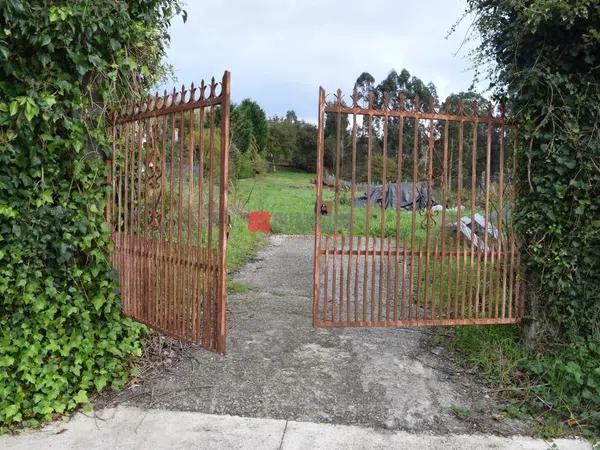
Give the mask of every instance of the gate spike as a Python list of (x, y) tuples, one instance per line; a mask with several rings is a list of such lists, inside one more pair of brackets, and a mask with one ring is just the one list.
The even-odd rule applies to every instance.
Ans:
[(200, 96), (199, 100), (203, 100), (205, 99), (205, 95), (206, 87), (205, 82), (202, 78), (200, 86)]
[(421, 108), (420, 109), (421, 105), (420, 106), (421, 101), (419, 96), (417, 93), (414, 98), (413, 107), (415, 112), (419, 112)]
[(185, 96), (187, 91), (186, 90), (184, 85), (182, 83), (180, 94), (179, 104), (184, 104), (185, 102)]
[(372, 89), (368, 94), (368, 109), (372, 109), (374, 101), (374, 95)]
[(210, 91), (209, 98), (214, 98), (216, 94), (216, 84), (214, 76), (211, 78)]
[(340, 88), (338, 88), (335, 95), (334, 94), (335, 100), (335, 105), (337, 106), (341, 106), (342, 102), (342, 92)]
[(351, 99), (352, 99), (352, 106), (353, 108), (357, 108), (358, 106), (358, 92), (356, 87), (354, 87)]
[(450, 107), (450, 96), (448, 96), (445, 101), (444, 103), (443, 110), (444, 114), (449, 114), (450, 110), (449, 105)]

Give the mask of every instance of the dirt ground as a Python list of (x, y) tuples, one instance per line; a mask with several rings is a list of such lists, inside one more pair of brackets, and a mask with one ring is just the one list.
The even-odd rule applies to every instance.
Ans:
[(500, 434), (529, 434), (525, 424), (506, 419), (473, 373), (466, 372), (447, 351), (433, 343), (431, 329), (314, 329), (311, 322), (312, 238), (275, 235), (269, 238), (269, 245), (235, 275), (234, 280), (247, 288), (244, 292), (229, 295), (227, 355), (215, 355), (198, 348), (186, 348), (185, 357), (171, 366), (155, 371), (140, 384), (130, 387), (108, 402), (140, 407), (327, 423), (368, 426), (407, 431), (424, 431), (435, 434), (477, 432)]

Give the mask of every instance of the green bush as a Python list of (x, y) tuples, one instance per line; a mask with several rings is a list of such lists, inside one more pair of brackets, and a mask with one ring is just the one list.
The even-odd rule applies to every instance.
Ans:
[(600, 345), (593, 341), (582, 341), (553, 352), (531, 354), (521, 341), (518, 327), (511, 325), (498, 325), (496, 326), (481, 326), (459, 327), (453, 330), (450, 346), (463, 354), (466, 361), (480, 369), (479, 373), (488, 384), (504, 393), (508, 402), (505, 409), (511, 415), (529, 415), (538, 418), (537, 432), (547, 437), (559, 437), (569, 431), (576, 431), (592, 438), (600, 429)]
[(255, 176), (255, 173), (251, 156), (251, 154), (238, 152), (234, 160), (234, 164), (236, 168), (236, 179), (240, 179), (251, 178)]
[(600, 339), (600, 301), (600, 149), (600, 9), (599, 3), (586, 0), (520, 0), (509, 2), (498, 0), (469, 0), (470, 9), (477, 18), (477, 28), (481, 35), (480, 59), (496, 63), (492, 73), (498, 96), (507, 100), (508, 106), (519, 126), (517, 174), (518, 192), (515, 221), (522, 241), (529, 314), (542, 323), (542, 347), (549, 341), (558, 345), (589, 338)]
[(111, 150), (102, 114), (135, 88), (142, 89), (156, 81), (155, 70), (163, 53), (165, 34), (171, 17), (180, 7), (172, 0), (98, 2), (89, 0), (74, 2), (7, 0), (0, 7), (0, 143), (0, 424), (1, 431), (19, 424), (33, 425), (88, 402), (90, 393), (107, 387), (120, 388), (127, 380), (131, 358), (140, 354), (140, 337), (143, 327), (124, 317), (121, 311), (117, 281), (108, 257), (109, 231), (103, 213), (108, 191), (106, 179), (106, 162)]
[(533, 352), (522, 366), (535, 387), (525, 396), (528, 406), (541, 408), (555, 423), (600, 430), (597, 412), (600, 404), (599, 378), (600, 374), (600, 251), (600, 73), (600, 3), (587, 0), (468, 0), (468, 10), (475, 18), (475, 29), (479, 31), (478, 67), (490, 67), (497, 98), (506, 101), (508, 110), (518, 124), (516, 181), (518, 188), (515, 222), (520, 236), (527, 305), (527, 322), (539, 324), (539, 333), (529, 342)]
[(532, 392), (536, 394), (533, 400), (539, 410), (549, 410), (563, 418), (570, 427), (578, 427), (584, 431), (593, 430), (600, 430), (600, 346), (598, 342), (588, 341), (564, 348), (558, 353), (543, 356), (523, 363), (523, 368), (529, 372), (534, 380)]

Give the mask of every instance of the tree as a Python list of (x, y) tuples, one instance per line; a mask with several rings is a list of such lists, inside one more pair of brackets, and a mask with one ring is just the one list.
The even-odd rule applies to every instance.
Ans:
[(296, 167), (309, 172), (316, 172), (317, 134), (317, 127), (311, 124), (304, 122), (299, 122), (297, 132), (297, 149), (292, 160)]
[(600, 4), (584, 0), (526, 1), (468, 0), (469, 7), (478, 17), (476, 24), (482, 38), (478, 53), (480, 61), (494, 60), (494, 70), (490, 75), (496, 86), (496, 96), (507, 100), (519, 123), (519, 159), (517, 216), (523, 243), (524, 260), (527, 269), (529, 312), (544, 323), (545, 332), (561, 340), (599, 334), (600, 308), (600, 252), (600, 233), (594, 218), (600, 217), (600, 141), (599, 137), (600, 117)]
[(231, 105), (231, 128), (232, 142), (240, 149), (244, 151), (249, 148), (251, 137), (254, 137), (256, 145), (261, 153), (266, 152), (268, 141), (268, 127), (266, 115), (262, 109), (256, 102), (249, 99), (245, 99), (238, 105)]
[(276, 116), (268, 122), (269, 126), (268, 151), (269, 156), (273, 164), (289, 162), (292, 157), (297, 151), (297, 137), (298, 123), (294, 112), (289, 110), (284, 120)]
[(355, 83), (354, 88), (356, 90), (359, 101), (366, 103), (368, 100), (369, 93), (373, 92), (374, 88), (375, 79), (371, 74), (367, 72), (363, 72), (357, 79)]
[[(438, 107), (439, 103), (435, 86), (431, 83), (425, 84), (417, 76), (413, 76), (405, 68), (399, 73), (393, 69), (379, 84), (375, 85), (375, 80), (366, 72), (360, 75), (355, 85), (362, 99), (371, 91), (373, 95), (373, 108), (383, 109), (385, 98), (389, 109), (396, 109), (400, 108), (399, 99), (402, 94), (405, 98), (405, 108), (414, 108), (414, 98), (419, 95), (421, 103), (418, 108), (428, 107), (431, 98), (434, 107)], [(399, 149), (399, 136), (400, 118), (389, 118), (387, 125), (387, 156), (390, 160), (388, 166), (395, 165), (396, 156)], [(404, 119), (404, 128), (403, 153), (405, 157), (403, 169), (404, 174), (412, 172), (413, 133), (415, 121), (410, 119)], [(359, 176), (365, 176), (367, 147), (368, 119), (364, 117), (358, 134), (357, 151), (357, 165), (360, 165)], [(372, 147), (372, 155), (382, 161), (383, 155), (383, 140), (384, 120), (380, 117), (374, 117), (372, 125), (373, 130)], [(420, 167), (424, 170), (427, 164), (427, 152), (425, 147), (418, 143), (418, 147)], [(421, 137), (426, 134), (423, 124), (419, 124)], [(382, 178), (382, 173), (374, 174), (377, 178)], [(346, 151), (347, 159), (350, 152)]]
[[(472, 162), (473, 138), (472, 125), (470, 124), (463, 128), (463, 151), (462, 160), (459, 161), (458, 149), (459, 123), (452, 120), (448, 125), (448, 185), (450, 189), (457, 188), (458, 166), (461, 162), (464, 183), (470, 182), (473, 166)], [(476, 107), (479, 114), (485, 114), (492, 106), (492, 102), (476, 92), (461, 92), (457, 94), (452, 94), (441, 104), (440, 109), (452, 114), (459, 114), (462, 103), (462, 114), (474, 114)], [(475, 162), (475, 169), (478, 181), (481, 175), (485, 170), (486, 164), (486, 151), (487, 129), (483, 126), (477, 126), (477, 152)], [(491, 175), (498, 174), (500, 165), (499, 156), (499, 130), (495, 127), (492, 131), (491, 162)], [(444, 121), (438, 121), (436, 125), (436, 133), (440, 142), (444, 140), (445, 125)], [(443, 161), (438, 157), (434, 162), (434, 172), (441, 174)], [(509, 157), (511, 152), (505, 151), (505, 169), (510, 164)]]
[(294, 123), (298, 122), (298, 119), (296, 114), (295, 111), (291, 110), (290, 110), (286, 112), (286, 114), (285, 121), (288, 122)]

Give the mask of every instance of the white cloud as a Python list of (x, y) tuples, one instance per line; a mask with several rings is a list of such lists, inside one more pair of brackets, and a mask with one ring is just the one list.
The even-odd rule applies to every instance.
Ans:
[(459, 49), (467, 24), (463, 24), (450, 39), (444, 39), (447, 32), (461, 15), (465, 7), (465, 1), (434, 0), (417, 2), (396, 0), (344, 1), (322, 0), (257, 0), (250, 2), (239, 0), (214, 0), (210, 2), (191, 0), (187, 3), (188, 23), (182, 24), (179, 18), (175, 19), (171, 29), (172, 39), (167, 61), (175, 67), (178, 82), (187, 84), (203, 77), (218, 76), (226, 69), (232, 71), (232, 95), (235, 102), (249, 96), (254, 99), (271, 115), (282, 114), (293, 108), (301, 118), (312, 119), (316, 116), (316, 101), (319, 84), (332, 91), (339, 87), (349, 91), (360, 72), (369, 71), (378, 81), (386, 76), (389, 70), (406, 68), (425, 82), (434, 81), (441, 97), (469, 88), (473, 75), (464, 49), (458, 57), (453, 54)]

